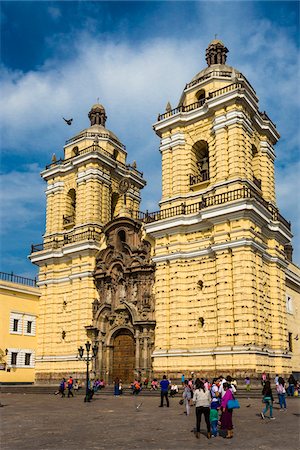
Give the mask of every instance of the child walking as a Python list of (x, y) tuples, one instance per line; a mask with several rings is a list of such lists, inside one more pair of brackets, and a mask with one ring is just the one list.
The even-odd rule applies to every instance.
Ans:
[(217, 430), (218, 425), (218, 421), (219, 417), (218, 410), (219, 402), (212, 401), (214, 402), (211, 403), (210, 416), (210, 421), (212, 437), (217, 437), (218, 433), (218, 428)]

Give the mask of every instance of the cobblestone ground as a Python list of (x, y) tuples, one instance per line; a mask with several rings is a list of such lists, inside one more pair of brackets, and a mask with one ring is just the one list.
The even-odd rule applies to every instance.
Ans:
[(259, 414), (263, 405), (259, 399), (240, 399), (241, 409), (234, 411), (234, 439), (226, 439), (219, 437), (208, 440), (206, 437), (204, 423), (201, 424), (201, 439), (196, 439), (192, 430), (195, 424), (195, 412), (193, 406), (190, 417), (185, 416), (183, 407), (179, 405), (179, 398), (170, 399), (170, 407), (158, 408), (159, 399), (154, 397), (114, 397), (99, 395), (90, 403), (84, 403), (82, 395), (70, 399), (52, 395), (22, 394), (3, 394), (1, 400), (2, 407), (0, 408), (1, 420), (1, 450), (63, 450), (150, 449), (194, 449), (269, 450), (299, 450), (300, 446), (299, 434), (300, 398), (287, 399), (287, 412), (279, 412), (279, 406), (275, 404), (274, 415), (276, 419), (272, 421), (268, 419), (262, 420)]

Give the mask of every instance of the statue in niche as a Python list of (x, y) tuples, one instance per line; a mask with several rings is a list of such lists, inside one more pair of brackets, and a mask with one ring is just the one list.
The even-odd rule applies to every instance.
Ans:
[(132, 292), (132, 303), (136, 304), (137, 303), (138, 291), (138, 286), (136, 282), (133, 283)]
[(93, 303), (93, 314), (95, 315), (99, 307), (100, 303), (98, 300), (99, 299), (95, 299)]
[(112, 300), (112, 290), (111, 286), (107, 286), (106, 301), (106, 303), (111, 304)]
[(126, 298), (126, 291), (124, 281), (125, 280), (121, 279), (119, 284), (118, 289), (119, 298), (117, 299), (121, 302), (124, 301)]

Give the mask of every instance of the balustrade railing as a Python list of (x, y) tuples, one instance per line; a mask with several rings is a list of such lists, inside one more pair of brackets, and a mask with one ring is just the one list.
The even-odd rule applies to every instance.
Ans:
[(180, 215), (186, 215), (199, 212), (203, 209), (242, 199), (254, 199), (265, 207), (271, 214), (272, 220), (281, 222), (284, 225), (290, 230), (292, 225), (280, 214), (275, 206), (265, 200), (250, 187), (244, 186), (245, 187), (206, 197), (203, 196), (201, 201), (188, 205), (183, 203), (179, 205), (158, 211), (154, 212), (139, 212), (138, 219), (145, 223), (149, 223), (169, 218)]
[(199, 101), (186, 106), (182, 105), (178, 107), (159, 115), (157, 120), (160, 121), (170, 117), (178, 113), (182, 113), (191, 111), (199, 108), (203, 106), (206, 101), (219, 96), (237, 89), (243, 88), (243, 84), (241, 82), (237, 83), (233, 83), (222, 88), (221, 88), (209, 93), (207, 97)]
[(73, 224), (75, 220), (75, 216), (74, 215), (66, 216), (64, 214), (63, 219), (63, 225), (68, 225)]
[(209, 100), (211, 98), (214, 98), (229, 92), (238, 89), (243, 88), (243, 84), (241, 83), (233, 83), (229, 85), (228, 85), (214, 91), (209, 93), (208, 96)]
[(92, 145), (83, 149), (79, 150), (77, 154), (69, 158), (65, 159), (60, 159), (51, 163), (52, 164), (46, 165), (46, 169), (57, 166), (58, 165), (62, 165), (67, 164), (76, 157), (77, 157), (84, 154), (91, 153), (96, 153), (103, 154), (112, 159), (115, 163), (124, 167), (130, 171), (135, 172), (140, 176), (142, 177), (143, 176), (143, 172), (141, 172), (134, 167), (133, 167), (129, 164), (125, 164), (113, 158), (113, 155), (106, 150), (102, 147), (97, 144), (92, 144)]
[(178, 106), (178, 107), (159, 115), (158, 117), (158, 121), (160, 121), (164, 119), (172, 116), (178, 113), (183, 112), (189, 112), (189, 111), (197, 109), (203, 106), (206, 100), (205, 98), (202, 99), (189, 105), (183, 106), (185, 105)]
[(207, 170), (203, 170), (197, 175), (190, 175), (190, 186), (209, 180), (209, 171)]
[[(221, 77), (231, 78), (232, 76), (232, 72), (230, 71), (217, 71), (215, 70), (198, 78), (195, 80), (191, 81), (191, 82), (186, 84), (185, 89), (185, 90), (196, 85), (201, 82), (207, 79), (218, 76)], [(239, 76), (242, 74), (238, 73), (237, 76)]]
[(78, 233), (73, 233), (57, 234), (51, 237), (46, 238), (44, 243), (40, 244), (31, 244), (31, 253), (39, 252), (40, 251), (60, 248), (65, 245), (77, 242), (86, 241), (94, 241), (99, 242), (101, 238), (101, 233), (93, 229), (91, 229)]
[(28, 286), (36, 287), (37, 280), (36, 279), (36, 278), (33, 279), (17, 275), (16, 275), (12, 272), (10, 273), (0, 272), (0, 280), (5, 281), (6, 281), (18, 284), (22, 284)]
[(253, 182), (260, 190), (261, 188), (261, 180), (260, 180), (255, 177), (253, 177)]
[(125, 150), (126, 150), (126, 146), (116, 139), (111, 136), (110, 134), (106, 133), (98, 133), (88, 132), (84, 132), (66, 141), (66, 144), (69, 144), (78, 140), (79, 139), (87, 137), (91, 137), (94, 138), (98, 137), (110, 140), (118, 145)]

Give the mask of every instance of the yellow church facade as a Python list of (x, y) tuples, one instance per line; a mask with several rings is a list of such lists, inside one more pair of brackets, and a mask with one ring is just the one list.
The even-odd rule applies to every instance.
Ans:
[[(47, 381), (58, 378), (67, 372), (76, 376), (84, 373), (85, 365), (77, 358), (77, 349), (88, 338), (98, 342), (100, 351), (94, 366), (94, 374), (110, 381), (117, 376), (130, 379), (137, 374), (156, 376), (166, 372), (172, 377), (192, 371), (210, 375), (226, 372), (239, 376), (258, 374), (262, 371), (287, 374), (292, 371), (300, 371), (299, 348), (296, 329), (299, 319), (299, 271), (291, 262), (291, 225), (280, 214), (276, 204), (274, 170), (275, 145), (279, 138), (278, 130), (265, 112), (260, 112), (256, 93), (242, 73), (226, 64), (227, 49), (221, 41), (212, 41), (206, 52), (207, 68), (199, 73), (186, 85), (176, 109), (167, 104), (166, 112), (159, 116), (153, 128), (159, 137), (162, 160), (162, 195), (159, 212), (143, 214), (139, 212), (140, 192), (146, 182), (134, 163), (128, 165), (126, 148), (115, 135), (105, 127), (106, 115), (102, 105), (94, 105), (89, 114), (91, 125), (66, 142), (63, 160), (54, 159), (41, 175), (47, 183), (46, 231), (43, 244), (32, 247), (31, 261), (39, 266), (39, 287), (41, 292), (36, 380)], [(288, 312), (288, 297), (292, 298), (293, 308)]]

